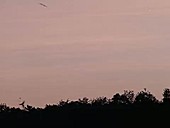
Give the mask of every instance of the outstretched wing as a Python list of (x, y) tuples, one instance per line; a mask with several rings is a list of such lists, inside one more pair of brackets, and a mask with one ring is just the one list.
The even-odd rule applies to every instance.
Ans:
[(23, 101), (23, 102), (18, 105), (24, 105), (25, 103), (25, 101)]
[(42, 3), (38, 3), (42, 6), (45, 7), (46, 7), (48, 6)]

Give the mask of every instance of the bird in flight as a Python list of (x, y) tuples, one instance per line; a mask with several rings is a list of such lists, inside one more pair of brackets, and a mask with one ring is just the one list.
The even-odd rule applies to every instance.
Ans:
[(25, 107), (24, 103), (25, 105), (25, 101), (23, 101), (23, 102), (18, 105), (20, 105), (24, 108)]
[(44, 3), (39, 3), (40, 5), (47, 8), (47, 5), (43, 4)]

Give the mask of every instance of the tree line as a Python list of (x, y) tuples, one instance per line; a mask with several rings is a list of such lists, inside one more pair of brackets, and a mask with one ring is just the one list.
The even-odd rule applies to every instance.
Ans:
[(6, 127), (39, 127), (43, 128), (45, 127), (68, 128), (66, 127), (73, 128), (101, 127), (111, 128), (122, 127), (135, 127), (135, 124), (139, 125), (143, 127), (155, 127), (159, 126), (164, 127), (169, 123), (170, 107), (170, 89), (165, 88), (162, 94), (163, 98), (160, 100), (156, 99), (156, 98), (151, 92), (144, 88), (144, 89), (136, 94), (130, 90), (125, 90), (122, 94), (118, 93), (114, 94), (112, 98), (102, 97), (104, 96), (93, 99), (89, 99), (85, 97), (81, 99), (75, 101), (65, 100), (67, 101), (62, 100), (56, 104), (51, 105), (47, 105), (43, 108), (35, 107), (28, 105), (22, 104), (22, 108), (9, 107), (5, 103), (0, 104), (0, 123)]

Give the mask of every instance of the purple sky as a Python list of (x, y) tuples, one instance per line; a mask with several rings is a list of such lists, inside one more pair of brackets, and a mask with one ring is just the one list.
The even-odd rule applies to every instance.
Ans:
[[(4, 102), (12, 106), (17, 106), (20, 101), (19, 97), (27, 101), (26, 103), (36, 106), (43, 106), (48, 103), (51, 104), (56, 103), (62, 99), (70, 99), (72, 100), (84, 97), (95, 98), (99, 96), (106, 96), (110, 99), (115, 92), (123, 92), (124, 89), (132, 89), (136, 92), (141, 90), (145, 87), (160, 98), (164, 88), (170, 85), (170, 0), (0, 0), (0, 102)], [(49, 7), (45, 8), (37, 3), (41, 2), (45, 4)]]

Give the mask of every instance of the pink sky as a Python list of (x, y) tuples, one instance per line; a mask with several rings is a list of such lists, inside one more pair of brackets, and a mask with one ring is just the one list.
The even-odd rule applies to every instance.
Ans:
[[(170, 0), (0, 0), (0, 102), (4, 102), (12, 106), (17, 106), (19, 102), (19, 97), (27, 101), (25, 103), (37, 106), (45, 106), (45, 104), (51, 104), (56, 103), (62, 99), (68, 99), (75, 100), (84, 97), (95, 98), (99, 96), (106, 96), (110, 99), (115, 92), (121, 92), (125, 89), (135, 90), (135, 92), (140, 91), (145, 87), (161, 99), (161, 94), (164, 88), (170, 86), (170, 7)], [(38, 4), (40, 2), (47, 4), (48, 8), (44, 8)]]

